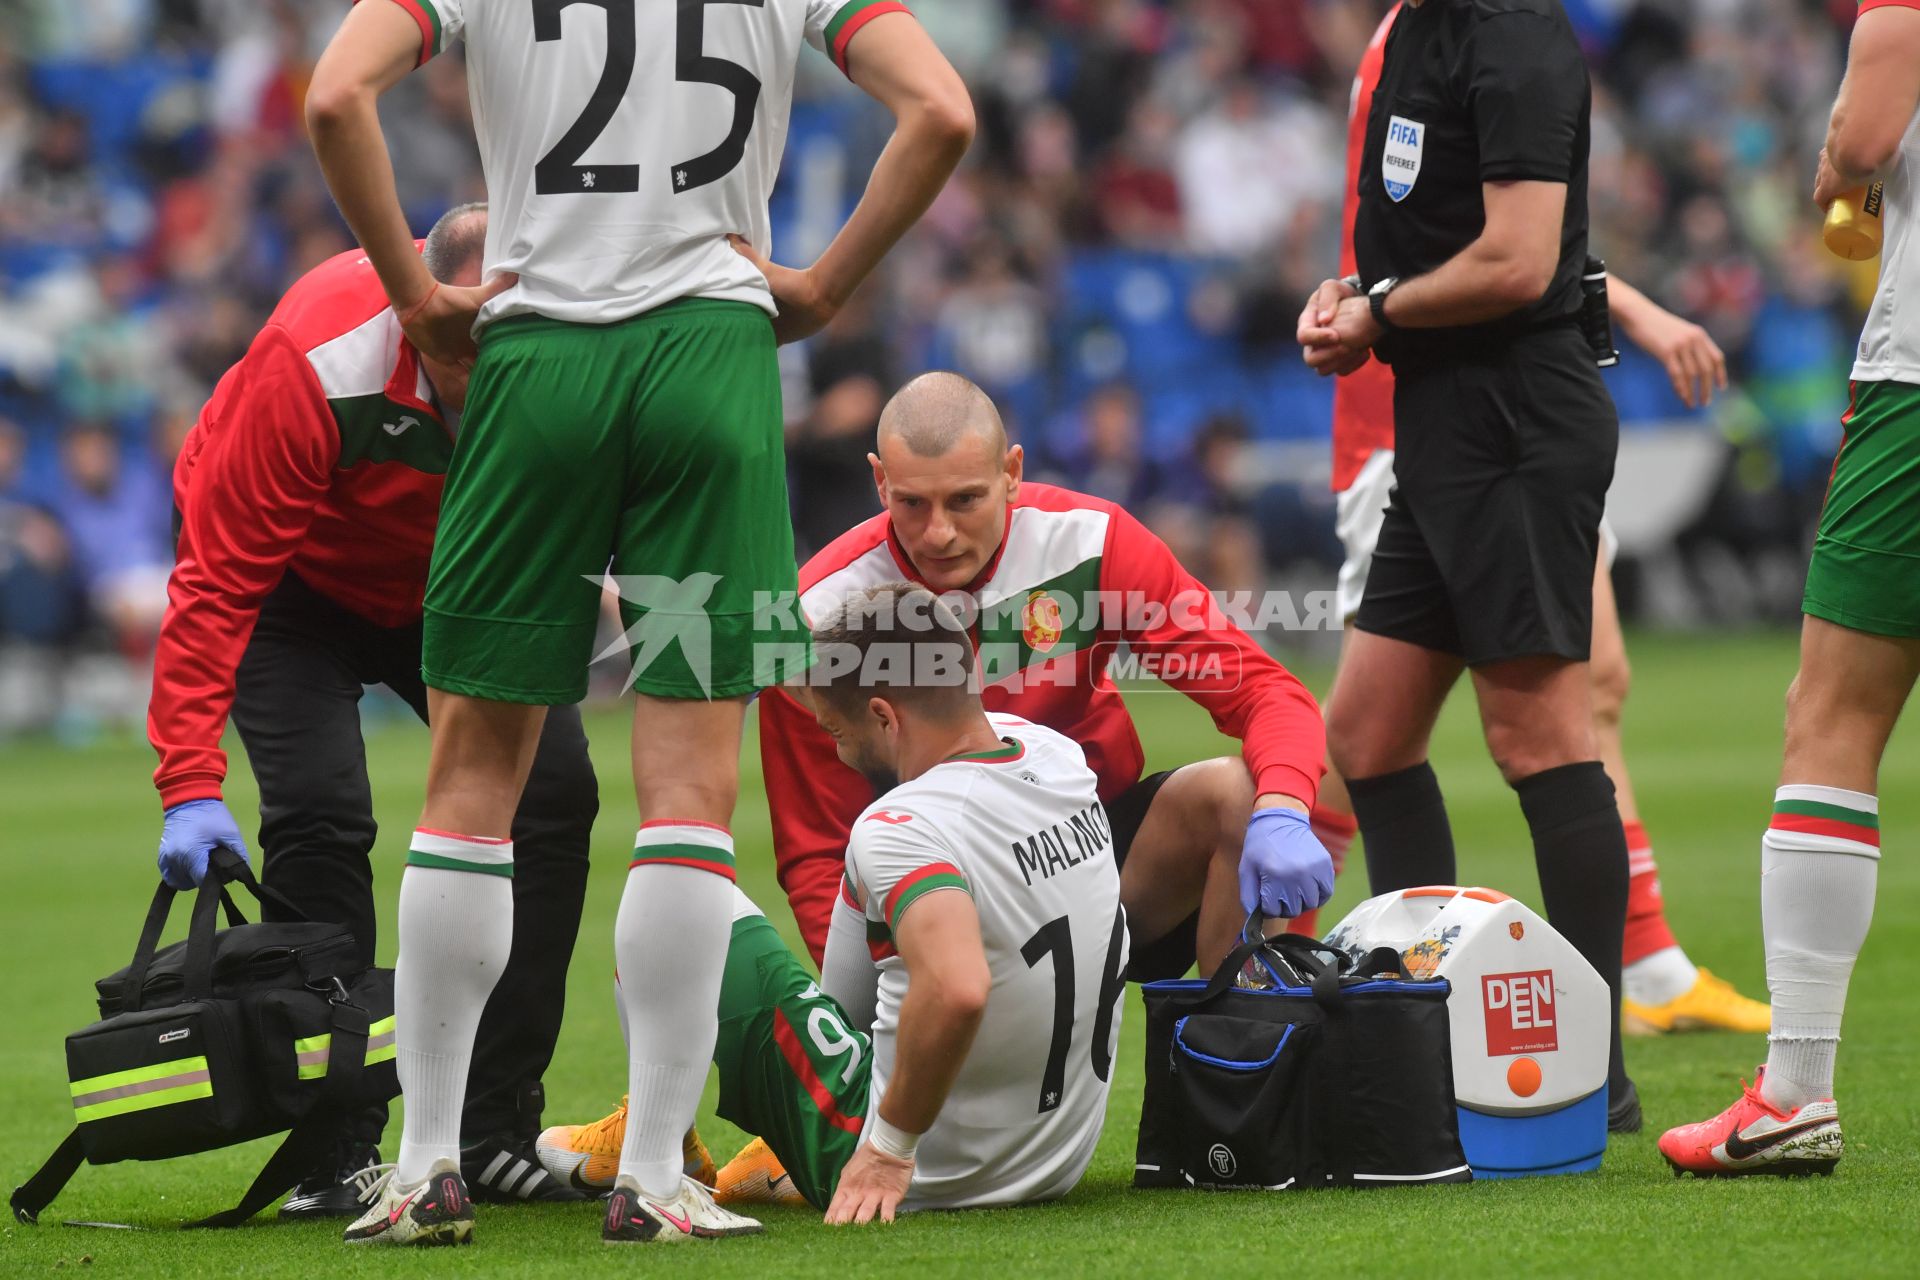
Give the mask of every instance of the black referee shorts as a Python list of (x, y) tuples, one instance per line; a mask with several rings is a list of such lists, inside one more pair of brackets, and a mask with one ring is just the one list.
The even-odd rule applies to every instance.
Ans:
[(1555, 656), (1583, 662), (1589, 657), (1598, 530), (1619, 444), (1617, 413), (1579, 329), (1567, 325), (1520, 336), (1492, 352), (1441, 361), (1395, 362), (1394, 406), (1396, 429), (1395, 481), (1355, 624), (1359, 629), (1458, 656), (1470, 666), (1527, 656)]

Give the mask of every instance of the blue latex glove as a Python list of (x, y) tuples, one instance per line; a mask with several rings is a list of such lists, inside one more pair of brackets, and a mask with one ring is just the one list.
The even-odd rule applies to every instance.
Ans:
[(158, 853), (158, 867), (164, 882), (177, 890), (189, 890), (199, 886), (207, 872), (212, 851), (216, 846), (225, 846), (251, 865), (246, 844), (234, 818), (222, 800), (198, 799), (181, 803), (166, 809)]
[(1312, 832), (1308, 814), (1289, 808), (1269, 808), (1256, 811), (1249, 820), (1239, 867), (1240, 898), (1243, 909), (1250, 913), (1257, 910), (1269, 918), (1291, 918), (1324, 904), (1334, 893), (1334, 870), (1331, 856)]

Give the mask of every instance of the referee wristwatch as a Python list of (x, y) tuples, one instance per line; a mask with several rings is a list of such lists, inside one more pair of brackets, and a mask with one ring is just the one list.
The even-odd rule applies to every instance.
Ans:
[(1390, 320), (1386, 314), (1385, 305), (1387, 297), (1400, 283), (1399, 277), (1387, 277), (1374, 284), (1367, 294), (1370, 313), (1374, 321), (1384, 331), (1390, 333), (1398, 332), (1400, 327)]

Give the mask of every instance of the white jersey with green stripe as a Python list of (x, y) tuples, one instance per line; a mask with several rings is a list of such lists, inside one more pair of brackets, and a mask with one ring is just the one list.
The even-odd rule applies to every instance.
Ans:
[(1882, 189), (1882, 249), (1878, 284), (1862, 331), (1851, 375), (1852, 381), (1895, 381), (1920, 385), (1920, 285), (1920, 166), (1920, 112), (1916, 112), (1905, 132)]
[(764, 277), (726, 239), (736, 233), (772, 255), (768, 203), (785, 145), (796, 65), (806, 42), (845, 65), (845, 46), (863, 23), (882, 13), (905, 11), (896, 0), (446, 0), (392, 0), (413, 15), (421, 30), (423, 63), (459, 38), (465, 41), (470, 96), (490, 207), (485, 262), (486, 274), (517, 273), (519, 282), (485, 306), (479, 324), (523, 313), (577, 323), (607, 323), (686, 297), (738, 300), (775, 311)]
[(865, 912), (879, 975), (870, 1115), (875, 1115), (893, 1072), (900, 1013), (909, 983), (905, 964), (892, 947), (893, 931), (918, 900), (941, 891), (967, 891), (977, 909), (992, 984), (984, 1017), (937, 1121), (919, 1144), (907, 1208), (947, 1208), (1027, 1202), (1063, 1196), (1079, 1180), (1091, 1159), (1104, 1117), (1124, 989), (1127, 944), (1112, 837), (1092, 773), (1078, 744), (1059, 734), (1015, 716), (991, 715), (1001, 748), (951, 759), (881, 796), (854, 824), (847, 852), (848, 878)]

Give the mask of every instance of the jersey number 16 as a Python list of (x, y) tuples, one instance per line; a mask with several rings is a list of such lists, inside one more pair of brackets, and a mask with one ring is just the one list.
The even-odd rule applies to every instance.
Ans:
[[(1053, 964), (1055, 999), (1048, 1058), (1043, 1073), (1038, 1110), (1042, 1115), (1059, 1107), (1064, 1095), (1066, 1060), (1071, 1041), (1075, 1009), (1075, 958), (1069, 917), (1061, 916), (1042, 926), (1022, 947), (1022, 957), (1031, 969), (1050, 956)], [(1127, 958), (1123, 951), (1125, 919), (1123, 910), (1117, 912), (1109, 941), (1090, 1044), (1091, 1064), (1096, 1077), (1104, 1083), (1111, 1076), (1114, 1009), (1125, 987)]]
[[(532, 0), (536, 42), (560, 40), (563, 9), (581, 3), (606, 11), (608, 59), (596, 87), (578, 119), (535, 166), (535, 189), (540, 195), (632, 193), (639, 190), (638, 164), (581, 165), (577, 162), (607, 128), (631, 84), (637, 54), (636, 0)], [(676, 81), (712, 84), (728, 90), (735, 98), (731, 129), (718, 146), (700, 156), (673, 165), (665, 176), (673, 192), (684, 193), (717, 181), (737, 166), (743, 158), (762, 82), (739, 63), (703, 54), (705, 9), (712, 4), (724, 3), (763, 8), (767, 0), (677, 0)]]

